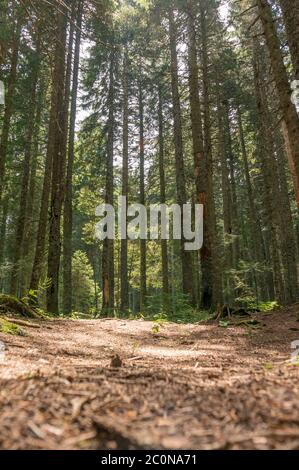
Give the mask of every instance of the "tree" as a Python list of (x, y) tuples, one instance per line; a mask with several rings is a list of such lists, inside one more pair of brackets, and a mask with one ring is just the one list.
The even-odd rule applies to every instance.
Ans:
[(290, 50), (291, 57), (294, 70), (294, 75), (297, 80), (299, 80), (299, 6), (298, 2), (291, 0), (279, 0), (283, 14), (283, 18), (285, 26), (287, 38)]
[[(107, 105), (108, 106), (107, 139), (106, 162), (106, 176), (105, 199), (105, 203), (113, 206), (114, 196), (113, 183), (114, 185), (114, 144), (115, 122), (114, 106), (115, 104), (115, 63), (116, 57), (114, 46), (110, 52), (109, 79), (109, 85)], [(103, 245), (102, 270), (103, 282), (103, 314), (106, 314), (114, 310), (114, 240), (106, 238)]]
[(22, 22), (22, 17), (19, 15), (16, 21), (16, 25), (14, 30), (13, 41), (10, 70), (8, 81), (7, 91), (5, 101), (5, 106), (2, 130), (0, 144), (0, 200), (3, 192), (5, 173), (5, 169), (7, 156), (9, 137), (11, 120), (13, 112), (14, 98), (16, 87), (17, 70), (19, 55), (20, 40), (21, 36)]
[[(58, 295), (59, 287), (59, 276), (61, 245), (60, 230), (63, 200), (64, 198), (66, 145), (69, 87), (71, 68), (68, 60), (67, 72), (65, 68), (66, 52), (67, 20), (66, 10), (57, 11), (57, 34), (55, 54), (55, 65), (53, 87), (55, 87), (54, 124), (53, 134), (49, 135), (49, 139), (53, 139), (52, 150), (53, 151), (50, 208), (49, 239), (48, 262), (47, 274), (50, 284), (47, 290), (47, 310), (56, 315), (59, 311)], [(72, 36), (70, 33), (68, 57), (70, 61), (72, 42)]]
[(259, 13), (263, 28), (272, 66), (273, 74), (277, 89), (280, 105), (285, 127), (285, 137), (289, 151), (289, 162), (293, 177), (294, 185), (297, 201), (299, 207), (299, 118), (295, 106), (291, 100), (292, 93), (285, 66), (279, 40), (276, 29), (274, 20), (272, 14), (271, 7), (268, 0), (258, 0), (257, 3)]
[[(128, 203), (129, 187), (129, 163), (128, 161), (129, 155), (129, 85), (128, 81), (129, 79), (128, 67), (129, 69), (128, 48), (127, 43), (125, 46), (123, 64), (123, 152), (122, 175), (122, 196), (126, 198), (126, 202)], [(126, 236), (121, 241), (121, 264), (120, 268), (121, 286), (121, 297), (120, 306), (121, 312), (127, 311), (129, 306), (129, 295), (128, 272), (128, 241)]]
[[(171, 78), (173, 109), (174, 131), (175, 155), (176, 183), (177, 197), (178, 204), (183, 210), (183, 206), (187, 201), (184, 164), (183, 145), (181, 114), (181, 109), (178, 82), (178, 66), (176, 44), (177, 46), (177, 33), (173, 8), (170, 7), (169, 12), (169, 35), (171, 59)], [(183, 289), (183, 293), (188, 296), (192, 304), (195, 304), (195, 296), (193, 288), (193, 271), (191, 253), (185, 250), (185, 239), (182, 235), (181, 244), (182, 281)], [(181, 227), (183, 227), (183, 219), (181, 219)]]
[(73, 169), (74, 161), (75, 131), (77, 104), (79, 71), (82, 21), (83, 7), (83, 0), (79, 0), (78, 5), (76, 21), (76, 36), (74, 54), (74, 59), (72, 85), (70, 119), (69, 132), (68, 151), (66, 177), (66, 185), (64, 207), (63, 230), (63, 287), (64, 291), (63, 298), (63, 309), (66, 314), (71, 312), (72, 306), (72, 250), (73, 212)]

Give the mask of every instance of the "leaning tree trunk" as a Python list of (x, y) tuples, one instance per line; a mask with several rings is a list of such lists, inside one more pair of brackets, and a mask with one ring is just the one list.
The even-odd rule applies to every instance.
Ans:
[[(180, 102), (178, 69), (177, 46), (177, 29), (172, 8), (169, 9), (169, 28), (171, 60), (171, 77), (172, 95), (173, 109), (174, 131), (175, 157), (176, 182), (177, 196), (177, 201), (182, 211), (183, 209), (183, 205), (187, 203), (187, 198), (185, 176), (182, 129), (181, 106)], [(183, 215), (181, 221), (182, 232), (181, 243), (182, 282), (183, 288), (183, 293), (188, 296), (190, 301), (194, 306), (196, 303), (196, 298), (193, 287), (193, 270), (191, 253), (185, 250), (185, 241), (183, 234)]]
[(289, 162), (293, 178), (297, 202), (299, 208), (299, 117), (297, 113), (296, 108), (291, 99), (292, 93), (286, 69), (284, 62), (279, 39), (272, 14), (271, 7), (268, 0), (257, 0), (258, 9), (264, 32), (270, 56), (271, 64), (280, 103), (281, 110), (286, 129), (287, 143), (289, 147)]
[(299, 80), (299, 4), (298, 0), (279, 0), (281, 7), (286, 31), (287, 39), (289, 45), (292, 62), (294, 70), (294, 75), (297, 80)]
[(64, 313), (69, 314), (72, 310), (72, 256), (73, 252), (72, 243), (73, 219), (72, 197), (73, 193), (72, 189), (74, 154), (75, 133), (76, 117), (79, 73), (81, 34), (83, 7), (83, 0), (80, 0), (78, 6), (76, 26), (76, 35), (74, 57), (71, 104), (68, 155), (67, 161), (66, 182), (66, 186), (64, 206), (63, 233), (63, 307)]

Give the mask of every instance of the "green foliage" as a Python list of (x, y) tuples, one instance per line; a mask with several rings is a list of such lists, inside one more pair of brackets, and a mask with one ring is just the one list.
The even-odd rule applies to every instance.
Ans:
[(73, 256), (73, 269), (72, 273), (73, 293), (73, 310), (76, 312), (90, 313), (90, 309), (94, 302), (94, 296), (95, 294), (94, 289), (93, 270), (91, 266), (88, 258), (86, 254), (82, 251), (76, 251)]
[(152, 319), (158, 322), (162, 322), (166, 321), (178, 323), (196, 323), (206, 321), (211, 318), (210, 312), (200, 311), (191, 307), (187, 296), (178, 292), (172, 295), (171, 294), (167, 300), (160, 291), (154, 295), (148, 298), (148, 303), (145, 316), (148, 319)]
[(263, 312), (271, 312), (271, 311), (279, 309), (280, 307), (277, 301), (270, 301), (266, 302), (259, 302), (257, 306), (260, 311)]
[(0, 318), (0, 332), (4, 334), (23, 336), (24, 336), (24, 333), (19, 326), (4, 319)]

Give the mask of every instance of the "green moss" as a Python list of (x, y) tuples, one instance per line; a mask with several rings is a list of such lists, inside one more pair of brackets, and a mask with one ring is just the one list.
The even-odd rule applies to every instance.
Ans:
[(11, 313), (23, 316), (29, 318), (40, 318), (39, 314), (36, 310), (17, 298), (16, 297), (4, 294), (0, 294), (0, 315), (2, 310), (4, 314)]
[(0, 332), (7, 334), (13, 335), (24, 336), (25, 334), (21, 328), (17, 325), (6, 320), (0, 318)]

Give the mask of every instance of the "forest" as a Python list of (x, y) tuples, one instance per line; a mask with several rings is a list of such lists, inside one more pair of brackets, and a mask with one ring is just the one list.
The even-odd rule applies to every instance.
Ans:
[[(0, 0), (0, 409), (0, 449), (156, 449), (299, 449), (298, 347), (299, 335), (299, 0)], [(138, 209), (147, 216), (151, 206), (159, 209), (157, 231), (146, 226), (136, 237), (127, 236)], [(97, 236), (97, 228), (109, 207), (115, 208), (116, 236)], [(187, 243), (199, 229), (198, 213), (203, 234), (200, 249), (186, 250)], [(164, 236), (162, 207), (179, 209), (168, 221), (170, 236)], [(120, 231), (118, 200), (123, 199), (133, 208), (124, 215), (124, 229)], [(184, 412), (194, 421), (194, 433), (184, 422)], [(190, 213), (189, 238), (185, 229), (187, 207)], [(63, 380), (74, 396), (65, 398)], [(33, 414), (31, 400), (42, 408)], [(206, 407), (196, 395), (200, 388)], [(172, 236), (179, 227), (180, 236)]]

